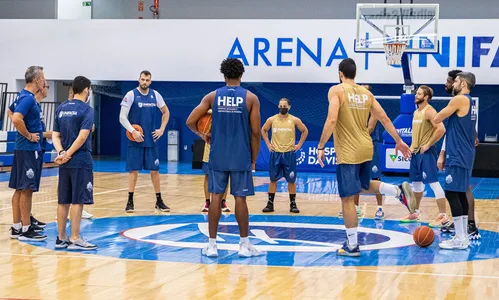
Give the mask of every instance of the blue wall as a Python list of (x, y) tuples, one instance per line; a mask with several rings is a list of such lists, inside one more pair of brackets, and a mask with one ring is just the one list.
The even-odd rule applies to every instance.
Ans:
[[(309, 130), (308, 141), (318, 141), (322, 131), (322, 127), (327, 114), (327, 93), (331, 83), (243, 83), (243, 87), (247, 88), (259, 97), (261, 105), (262, 126), (267, 118), (277, 113), (277, 105), (280, 98), (285, 97), (292, 101), (290, 113), (302, 119)], [(180, 161), (192, 161), (191, 143), (198, 137), (186, 127), (185, 122), (192, 109), (200, 102), (204, 95), (223, 85), (223, 82), (153, 82), (151, 87), (159, 92), (164, 98), (170, 110), (171, 115), (167, 130), (175, 129), (180, 131)], [(499, 103), (496, 99), (499, 87), (491, 85), (478, 85), (472, 92), (473, 96), (480, 97), (479, 118), (479, 138), (483, 141), (485, 133), (492, 135), (499, 134), (499, 125), (496, 118), (499, 113)], [(384, 85), (373, 85), (373, 92), (377, 95), (399, 95), (403, 92), (401, 84), (386, 84)], [(399, 100), (380, 100), (381, 104), (392, 120), (399, 114)], [(164, 161), (167, 156), (166, 134), (158, 141), (160, 149), (160, 156)], [(125, 158), (127, 142), (124, 129), (121, 127), (121, 157)], [(128, 91), (138, 86), (135, 82), (121, 82), (123, 96)], [(443, 85), (430, 85), (434, 90), (436, 96), (449, 96), (445, 93)], [(446, 104), (441, 101), (434, 101), (433, 105), (439, 110)], [(161, 115), (158, 109), (155, 121), (159, 127)], [(105, 118), (106, 114), (103, 108), (101, 119)], [(102, 137), (108, 137), (103, 132)], [(117, 117), (115, 122), (119, 123)], [(184, 146), (188, 147), (184, 151)]]

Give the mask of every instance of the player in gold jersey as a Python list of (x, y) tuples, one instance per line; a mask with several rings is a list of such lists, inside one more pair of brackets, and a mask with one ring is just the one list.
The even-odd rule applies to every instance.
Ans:
[[(269, 169), (270, 180), (271, 180), (268, 191), (268, 201), (266, 207), (261, 211), (266, 212), (274, 212), (274, 199), (277, 187), (277, 181), (284, 176), (288, 184), (288, 189), (290, 201), (290, 212), (295, 213), (299, 213), (296, 203), (296, 153), (302, 146), (308, 134), (308, 129), (299, 118), (289, 114), (288, 112), (291, 107), (290, 102), (287, 98), (282, 98), (279, 102), (279, 113), (267, 119), (261, 130), (262, 136), (270, 152)], [(297, 145), (295, 145), (296, 140), (295, 135), (296, 128), (301, 131), (301, 137)], [(272, 128), (272, 138), (269, 142), (268, 131)]]
[[(205, 203), (202, 209), (202, 212), (207, 212), (209, 211), (210, 201), (211, 198), (208, 189), (209, 162), (210, 150), (210, 144), (206, 143), (205, 144), (204, 149), (203, 160), (203, 164), (202, 169), (205, 174), (204, 183), (204, 187)], [(226, 201), (227, 194), (228, 190), (228, 185), (221, 201), (221, 208), (222, 212), (230, 212), (230, 209), (227, 204)], [(211, 114), (211, 108), (207, 113)]]
[(445, 128), (443, 123), (437, 124), (432, 121), (437, 112), (429, 103), (433, 96), (433, 90), (429, 87), (425, 85), (421, 85), (418, 89), (415, 98), (415, 103), (418, 107), (413, 114), (411, 151), (413, 152), (410, 165), (410, 178), (416, 199), (415, 212), (410, 214), (400, 222), (416, 222), (420, 221), (420, 213), (419, 208), (423, 195), (425, 184), (429, 184), (434, 193), (437, 200), (437, 205), (440, 213), (436, 220), (429, 225), (432, 227), (440, 227), (449, 221), (446, 214), (446, 202), (445, 193), (438, 181), (438, 171), (436, 166), (438, 154), (435, 144), (441, 139), (445, 132)]
[(393, 185), (370, 179), (370, 167), (373, 154), (373, 144), (366, 125), (370, 111), (396, 142), (395, 153), (401, 151), (404, 156), (409, 158), (411, 154), (409, 147), (401, 139), (392, 123), (371, 92), (355, 83), (354, 79), (356, 75), (356, 65), (354, 59), (346, 58), (339, 65), (339, 74), (341, 84), (331, 87), (328, 94), (329, 105), (328, 114), (318, 148), (318, 158), (320, 165), (324, 167), (324, 146), (334, 132), (334, 144), (337, 160), (337, 174), (338, 188), (342, 203), (343, 216), (346, 229), (347, 239), (342, 248), (338, 249), (337, 255), (350, 256), (360, 256), (357, 233), (358, 221), (354, 201), (357, 194), (364, 192), (373, 194), (378, 193), (397, 197), (412, 213), (415, 203), (415, 198), (409, 183), (405, 182), (399, 186)]

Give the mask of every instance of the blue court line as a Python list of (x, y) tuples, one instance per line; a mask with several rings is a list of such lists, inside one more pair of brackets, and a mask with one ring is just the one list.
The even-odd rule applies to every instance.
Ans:
[[(306, 173), (300, 172), (297, 177), (297, 193), (322, 194), (338, 194), (338, 187), (335, 173)], [(475, 177), (470, 180), (473, 188), (473, 193), (476, 199), (499, 200), (499, 178), (479, 178)], [(162, 163), (159, 170), (161, 174), (175, 174), (198, 175), (205, 175), (201, 170), (192, 170), (191, 163), (179, 162), (170, 162), (168, 163)], [(126, 161), (115, 159), (102, 159), (94, 161), (94, 172), (126, 173)], [(409, 179), (405, 177), (390, 176), (383, 176), (383, 181), (388, 183), (399, 184)], [(42, 177), (58, 176), (58, 168), (56, 168), (42, 170)], [(287, 192), (287, 183), (282, 180), (278, 182), (277, 192)], [(10, 172), (0, 173), (0, 182), (8, 182), (10, 177)], [(268, 189), (268, 183), (255, 187), (255, 191), (260, 192), (266, 192)], [(425, 191), (425, 197), (434, 197), (434, 194), (427, 184)], [(253, 174), (257, 177), (268, 177), (268, 172), (263, 171), (259, 171)], [(445, 183), (444, 173), (439, 173), (439, 180), (443, 187)], [(150, 173), (147, 171), (141, 171), (138, 173)]]

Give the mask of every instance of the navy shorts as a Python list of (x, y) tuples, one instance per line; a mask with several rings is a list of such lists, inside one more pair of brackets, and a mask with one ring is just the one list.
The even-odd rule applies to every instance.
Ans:
[(126, 167), (127, 171), (147, 170), (158, 171), (160, 163), (159, 162), (159, 153), (157, 147), (142, 147), (128, 146), (127, 156), (126, 163)]
[(218, 171), (209, 169), (209, 173), (208, 180), (209, 193), (224, 194), (226, 190), (230, 176), (230, 191), (232, 196), (239, 197), (243, 197), (250, 196), (254, 195), (254, 189), (253, 176), (252, 171)]
[(296, 180), (296, 151), (291, 151), (289, 152), (271, 152), (269, 162), (269, 169), (270, 181), (275, 182), (284, 177), (288, 183), (294, 183)]
[(36, 193), (39, 189), (42, 168), (43, 166), (43, 156), (41, 151), (15, 150), (14, 155), (13, 163), (9, 183), (9, 188), (20, 190), (30, 190)]
[(338, 185), (339, 194), (341, 198), (352, 196), (360, 193), (363, 189), (368, 190), (370, 185), (371, 165), (371, 161), (367, 161), (360, 164), (338, 164), (336, 169), (336, 173)]
[(210, 171), (209, 167), (209, 163), (207, 162), (203, 162), (202, 169), (203, 172), (207, 175), (209, 175), (209, 171)]
[(381, 178), (380, 160), (379, 156), (378, 147), (378, 143), (374, 141), (373, 146), (374, 146), (373, 157), (371, 161), (371, 166), (370, 164), (371, 170), (371, 176), (370, 174), (371, 179), (375, 179)]
[(461, 192), (467, 192), (469, 187), (471, 178), (472, 170), (456, 166), (446, 166), (445, 171), (445, 183), (444, 190), (448, 191)]
[(410, 170), (409, 175), (410, 181), (415, 182), (422, 182), (425, 184), (429, 184), (434, 182), (438, 182), (438, 177), (437, 160), (438, 156), (437, 151), (435, 146), (432, 146), (423, 154), (418, 153), (412, 154), (410, 165)]
[(59, 168), (58, 191), (58, 204), (80, 204), (89, 205), (93, 204), (93, 169), (67, 168)]

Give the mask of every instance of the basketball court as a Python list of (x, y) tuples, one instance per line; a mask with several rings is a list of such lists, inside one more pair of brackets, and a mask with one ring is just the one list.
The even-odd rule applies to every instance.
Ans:
[[(208, 238), (208, 215), (200, 212), (204, 202), (203, 187), (204, 173), (189, 162), (161, 162), (160, 172), (163, 200), (172, 210), (165, 214), (154, 209), (155, 196), (148, 172), (140, 172), (134, 198), (135, 213), (125, 213), (128, 185), (128, 175), (124, 160), (103, 155), (94, 157), (94, 205), (84, 207), (94, 217), (81, 222), (81, 232), (86, 239), (98, 245), (98, 249), (90, 251), (55, 250), (58, 168), (50, 165), (43, 169), (40, 190), (34, 194), (32, 213), (38, 219), (48, 224), (44, 231), (49, 238), (42, 242), (24, 242), (12, 239), (7, 234), (12, 222), (11, 198), (13, 192), (8, 187), (10, 172), (0, 173), (0, 236), (0, 299), (499, 299), (499, 178), (473, 176), (471, 185), (475, 200), (475, 214), (481, 238), (471, 241), (469, 249), (462, 251), (440, 249), (438, 243), (451, 237), (434, 227), (434, 241), (429, 247), (421, 247), (415, 244), (413, 233), (419, 226), (427, 226), (439, 214), (432, 189), (426, 188), (421, 207), (421, 222), (401, 223), (408, 211), (396, 198), (384, 197), (385, 219), (374, 220), (377, 205), (374, 195), (360, 195), (359, 234), (361, 258), (336, 256), (335, 251), (341, 247), (345, 238), (343, 219), (338, 216), (341, 206), (334, 166), (334, 155), (327, 154), (329, 172), (299, 171), (297, 178), (297, 202), (301, 213), (290, 214), (286, 181), (279, 181), (276, 195), (275, 212), (262, 214), (270, 181), (268, 171), (257, 167), (254, 177), (256, 195), (247, 199), (250, 215), (249, 239), (264, 255), (245, 259), (238, 256), (239, 231), (234, 213), (222, 213), (217, 239), (219, 258), (207, 258), (200, 252)], [(412, 119), (412, 114), (402, 112), (414, 106), (413, 92), (423, 79), (413, 75), (412, 68), (416, 55), (437, 55), (441, 49), (439, 29), (439, 4), (358, 4), (356, 14), (356, 35), (352, 38), (355, 52), (365, 54), (366, 65), (373, 55), (388, 55), (388, 65), (375, 64), (381, 77), (384, 71), (399, 74), (398, 92), (389, 94), (382, 90), (374, 93), (392, 120)], [(406, 162), (397, 163), (399, 158), (385, 132), (381, 160), (387, 174), (381, 178), (388, 183), (399, 184), (407, 180)], [(311, 142), (297, 152), (297, 165), (315, 164), (317, 142)], [(322, 126), (326, 107), (300, 108), (307, 116), (313, 126)], [(437, 96), (431, 102), (437, 111), (446, 106), (451, 97)], [(411, 133), (398, 126), (400, 136), (410, 143)], [(102, 95), (118, 93), (111, 88), (100, 86)], [(105, 121), (102, 117), (99, 135), (106, 135)], [(234, 212), (234, 198), (230, 195), (226, 202)], [(4, 123), (4, 132), (13, 132), (12, 124)], [(478, 111), (481, 96), (472, 98)], [(439, 172), (439, 182), (445, 184), (444, 172)], [(47, 154), (46, 162), (53, 162), (54, 154)], [(101, 148), (108, 144), (100, 142)]]

